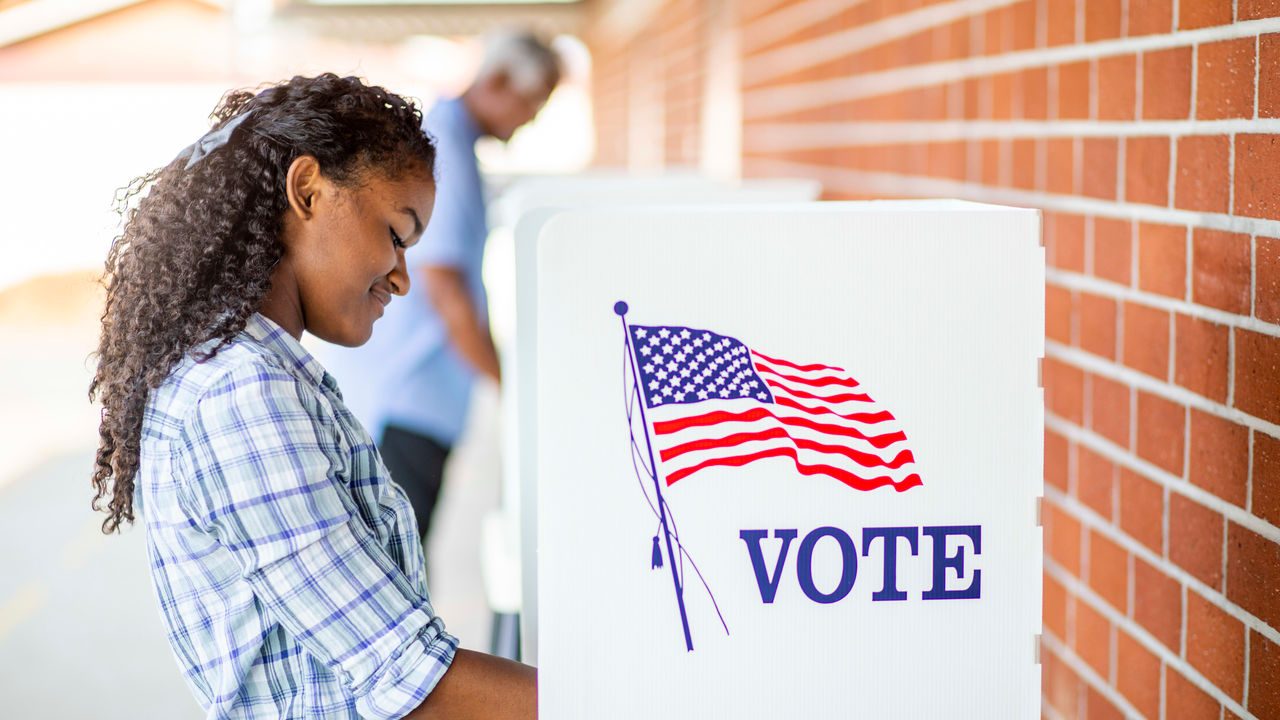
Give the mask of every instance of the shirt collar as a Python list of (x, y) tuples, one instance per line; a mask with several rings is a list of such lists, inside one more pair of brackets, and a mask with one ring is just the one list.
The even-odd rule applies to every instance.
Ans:
[(255, 313), (246, 320), (244, 333), (280, 357), (296, 377), (316, 385), (323, 385), (336, 393), (338, 390), (336, 381), (324, 368), (294, 337), (273, 321), (259, 313)]

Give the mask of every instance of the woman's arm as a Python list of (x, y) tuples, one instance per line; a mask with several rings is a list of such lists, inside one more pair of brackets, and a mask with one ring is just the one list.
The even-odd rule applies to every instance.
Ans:
[(459, 648), (449, 668), (423, 703), (406, 716), (404, 720), (530, 720), (537, 717), (536, 670), (532, 667), (498, 657)]

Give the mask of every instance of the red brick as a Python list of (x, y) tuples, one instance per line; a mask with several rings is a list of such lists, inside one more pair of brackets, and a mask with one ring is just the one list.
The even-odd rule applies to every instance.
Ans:
[(1045, 292), (1046, 332), (1047, 338), (1066, 344), (1072, 344), (1072, 334), (1071, 329), (1073, 308), (1072, 293), (1068, 289), (1054, 285), (1046, 285)]
[(1198, 688), (1173, 668), (1166, 666), (1165, 703), (1166, 711), (1165, 720), (1217, 720), (1220, 716), (1219, 704), (1209, 695)]
[(1057, 107), (1056, 117), (1060, 119), (1088, 119), (1090, 112), (1090, 70), (1088, 60), (1060, 65), (1056, 68), (1058, 82)]
[(1120, 526), (1126, 533), (1158, 555), (1163, 555), (1163, 536), (1164, 490), (1160, 485), (1126, 468), (1120, 470)]
[(1078, 577), (1081, 573), (1081, 525), (1079, 520), (1069, 514), (1047, 498), (1043, 501), (1044, 515), (1044, 532), (1047, 556), (1068, 572)]
[(1125, 716), (1121, 711), (1096, 689), (1092, 685), (1088, 685), (1086, 696), (1086, 717), (1092, 720), (1124, 720)]
[(1197, 304), (1206, 305), (1237, 314), (1249, 315), (1250, 306), (1251, 243), (1249, 235), (1197, 228), (1193, 232), (1193, 259), (1192, 298)]
[(1085, 272), (1084, 234), (1085, 220), (1083, 216), (1058, 213), (1046, 213), (1046, 239), (1049, 246), (1048, 251), (1051, 265), (1059, 269), (1077, 272)]
[(1169, 205), (1170, 140), (1166, 137), (1133, 137), (1125, 139), (1125, 201), (1162, 206)]
[(1047, 38), (1049, 46), (1072, 44), (1076, 41), (1076, 0), (1047, 0), (1047, 25), (1048, 33)]
[(1137, 454), (1144, 459), (1177, 476), (1182, 476), (1185, 432), (1185, 412), (1183, 406), (1155, 395), (1139, 391), (1137, 402)]
[(1073, 648), (1082, 659), (1103, 677), (1108, 677), (1109, 673), (1111, 624), (1102, 614), (1095, 610), (1086, 602), (1078, 602), (1075, 619), (1075, 640)]
[(1129, 447), (1130, 403), (1130, 389), (1121, 383), (1095, 375), (1090, 377), (1091, 395), (1091, 412), (1090, 427), (1123, 449)]
[(1116, 466), (1104, 457), (1084, 447), (1079, 447), (1077, 451), (1077, 472), (1076, 493), (1081, 501), (1105, 518), (1112, 519), (1112, 499), (1115, 482)]
[(1234, 212), (1239, 215), (1280, 220), (1280, 140), (1277, 136), (1266, 134), (1241, 134), (1236, 136), (1235, 149), (1235, 181)]
[(1107, 120), (1133, 120), (1136, 112), (1136, 74), (1137, 60), (1134, 54), (1099, 58), (1095, 64), (1095, 78), (1093, 86), (1096, 90), (1098, 99), (1098, 119)]
[(1019, 51), (1033, 49), (1036, 43), (1036, 26), (1037, 0), (1024, 0), (1011, 6), (1013, 35), (1012, 42), (1012, 51)]
[(1134, 599), (1133, 618), (1159, 641), (1176, 654), (1180, 651), (1182, 607), (1182, 593), (1180, 584), (1143, 560), (1135, 556), (1134, 563)]
[(1230, 24), (1233, 18), (1233, 0), (1195, 0), (1188, 2), (1182, 2), (1179, 7), (1178, 29), (1182, 30)]
[(1257, 718), (1280, 718), (1280, 647), (1256, 631), (1250, 631), (1249, 652), (1250, 677), (1248, 710)]
[(1258, 53), (1258, 73), (1257, 104), (1259, 117), (1280, 117), (1280, 33), (1260, 35)]
[(1221, 402), (1226, 402), (1228, 388), (1229, 354), (1229, 328), (1209, 321), (1179, 314), (1175, 319), (1175, 382), (1180, 385), (1208, 398)]
[(1022, 104), (1021, 114), (1024, 118), (1034, 120), (1045, 120), (1048, 116), (1048, 70), (1044, 67), (1023, 69), (1019, 75), (1018, 84), (1021, 90)]
[(1083, 143), (1083, 167), (1082, 190), (1084, 195), (1114, 201), (1117, 197), (1118, 140), (1112, 138), (1084, 138)]
[(1234, 406), (1244, 411), (1274, 423), (1280, 423), (1280, 339), (1240, 328), (1235, 328), (1235, 360), (1234, 373), (1235, 391)]
[(1248, 20), (1280, 16), (1280, 0), (1239, 0), (1237, 10), (1237, 20)]
[(1123, 306), (1123, 337), (1122, 360), (1125, 365), (1162, 380), (1168, 377), (1170, 316), (1168, 312), (1150, 307), (1126, 302)]
[(1140, 289), (1180, 299), (1186, 296), (1186, 239), (1187, 231), (1184, 227), (1143, 222), (1138, 224), (1138, 285)]
[(1172, 0), (1129, 0), (1129, 10), (1128, 35), (1133, 36), (1166, 33), (1172, 29)]
[(1192, 51), (1190, 47), (1181, 47), (1145, 52), (1142, 56), (1143, 108), (1142, 119), (1187, 119), (1190, 115), (1191, 82), (1192, 70)]
[(1190, 444), (1188, 478), (1191, 483), (1208, 491), (1219, 497), (1240, 507), (1247, 506), (1247, 486), (1250, 460), (1249, 453), (1249, 428), (1226, 419), (1192, 408), (1190, 412)]
[(1059, 194), (1072, 194), (1075, 190), (1075, 175), (1074, 162), (1075, 142), (1070, 138), (1052, 138), (1047, 141), (1047, 188), (1048, 192)]
[(1045, 453), (1045, 479), (1047, 483), (1065, 492), (1069, 490), (1068, 471), (1069, 443), (1065, 437), (1046, 429), (1044, 433)]
[(1226, 590), (1227, 598), (1272, 627), (1280, 626), (1280, 545), (1233, 522), (1228, 522), (1228, 560)]
[(1031, 139), (1016, 139), (1011, 142), (1012, 164), (1012, 172), (1011, 185), (1016, 188), (1028, 190), (1035, 190), (1036, 168), (1035, 141)]
[(1170, 517), (1169, 558), (1205, 584), (1216, 589), (1221, 589), (1223, 557), (1222, 550), (1224, 518), (1221, 514), (1177, 493), (1170, 493)]
[(994, 186), (1002, 184), (1001, 171), (1001, 163), (1003, 155), (1003, 148), (1008, 141), (986, 140), (981, 143), (982, 165), (982, 184)]
[[(1197, 80), (1197, 101), (1196, 116), (1201, 119), (1252, 118), (1254, 103), (1254, 37), (1236, 39), (1202, 44), (1197, 50), (1198, 65)], [(1184, 3), (1183, 6), (1195, 6), (1197, 3)]]
[(1058, 639), (1062, 640), (1066, 638), (1067, 594), (1064, 586), (1056, 581), (1053, 577), (1046, 572), (1042, 572), (1043, 594), (1043, 617), (1044, 627)]
[(1196, 592), (1189, 590), (1187, 594), (1187, 617), (1186, 656), (1189, 663), (1216, 686), (1238, 701), (1242, 701), (1245, 652), (1245, 627), (1242, 623)]
[(1117, 633), (1117, 668), (1116, 689), (1131, 702), (1138, 711), (1148, 718), (1157, 718), (1159, 714), (1160, 660), (1133, 637), (1122, 630)]
[(1013, 118), (1013, 77), (1011, 73), (1002, 73), (991, 76), (992, 88), (992, 104), (991, 119), (1000, 120), (1007, 120)]
[(1114, 360), (1116, 356), (1117, 324), (1117, 302), (1111, 298), (1085, 293), (1079, 295), (1080, 329), (1080, 346), (1087, 351)]
[(1043, 365), (1045, 386), (1046, 404), (1050, 412), (1078, 425), (1083, 422), (1083, 374), (1080, 369), (1051, 358), (1046, 358)]
[(1186, 136), (1177, 139), (1177, 170), (1174, 206), (1181, 209), (1225, 213), (1229, 210), (1229, 197), (1231, 186), (1230, 163), (1231, 140), (1226, 136)]
[(1252, 513), (1274, 525), (1280, 526), (1280, 439), (1253, 430), (1252, 499)]
[(1256, 245), (1254, 303), (1254, 316), (1267, 322), (1280, 323), (1280, 240), (1259, 236), (1254, 238)]
[(1123, 614), (1127, 613), (1128, 587), (1128, 552), (1118, 545), (1101, 534), (1090, 532), (1089, 539), (1089, 585), (1115, 609)]
[(1046, 703), (1056, 709), (1063, 717), (1075, 718), (1080, 716), (1080, 699), (1084, 686), (1082, 681), (1070, 666), (1046, 648), (1042, 655), (1042, 687)]
[(1130, 285), (1131, 281), (1133, 222), (1126, 220), (1098, 217), (1093, 219), (1093, 274), (1098, 277), (1125, 285)]
[(1085, 6), (1085, 38), (1086, 42), (1115, 38), (1120, 36), (1122, 12), (1122, 4), (1120, 0), (1084, 0)]

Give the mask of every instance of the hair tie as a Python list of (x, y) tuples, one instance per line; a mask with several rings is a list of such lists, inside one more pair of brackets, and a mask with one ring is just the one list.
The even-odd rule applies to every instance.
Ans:
[(227, 143), (236, 129), (254, 111), (250, 110), (233, 118), (217, 130), (209, 132), (194, 143), (183, 149), (174, 159), (177, 160), (189, 155), (189, 159), (184, 169), (189, 169), (211, 152)]

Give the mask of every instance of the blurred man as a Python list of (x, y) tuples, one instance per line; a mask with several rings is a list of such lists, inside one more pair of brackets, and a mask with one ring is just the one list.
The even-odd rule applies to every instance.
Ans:
[(486, 135), (505, 141), (536, 116), (561, 78), (561, 64), (552, 49), (530, 34), (513, 34), (494, 39), (471, 86), (459, 97), (438, 103), (427, 116), (424, 125), (438, 141), (437, 186), (433, 213), (420, 242), (406, 252), (412, 282), (408, 297), (390, 303), (367, 345), (340, 353), (330, 361), (351, 406), (376, 441), (390, 474), (409, 494), (422, 538), (426, 538), (441, 487), (444, 463), (463, 429), (475, 376), (481, 375), (500, 383), (499, 361), (488, 325), (487, 298), (480, 271), (488, 228), (483, 185), (474, 150), (476, 140)]

